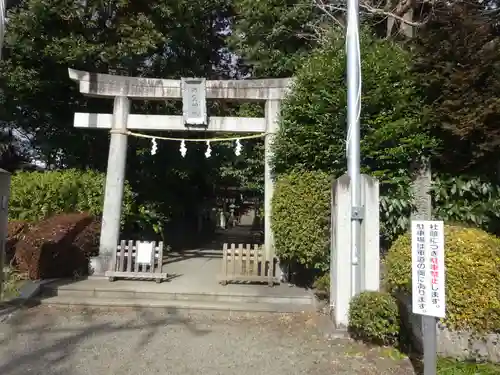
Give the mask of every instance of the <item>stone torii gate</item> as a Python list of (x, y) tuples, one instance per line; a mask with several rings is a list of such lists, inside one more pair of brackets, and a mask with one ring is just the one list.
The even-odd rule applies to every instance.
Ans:
[[(106, 181), (99, 254), (91, 263), (94, 275), (102, 275), (110, 269), (110, 262), (120, 240), (120, 223), (127, 151), (127, 131), (136, 130), (181, 131), (200, 131), (242, 133), (265, 133), (265, 200), (264, 204), (265, 218), (265, 250), (268, 255), (274, 254), (274, 244), (271, 226), (271, 201), (274, 188), (274, 181), (270, 164), (272, 138), (277, 130), (281, 104), (292, 79), (226, 80), (207, 80), (200, 78), (185, 78), (177, 80), (133, 77), (92, 73), (69, 69), (69, 77), (79, 83), (80, 92), (87, 96), (114, 99), (113, 114), (99, 113), (75, 113), (74, 124), (75, 128), (87, 128), (110, 129), (111, 134)], [(265, 102), (265, 118), (224, 117), (208, 117), (206, 110), (206, 99)], [(183, 116), (130, 114), (130, 99), (155, 100), (183, 100)]]

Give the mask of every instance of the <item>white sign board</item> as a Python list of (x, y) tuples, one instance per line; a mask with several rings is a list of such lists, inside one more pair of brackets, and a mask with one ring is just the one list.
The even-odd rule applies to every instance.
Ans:
[(153, 243), (151, 242), (138, 242), (137, 245), (137, 251), (136, 262), (140, 264), (151, 264), (153, 248)]
[(445, 317), (445, 274), (444, 251), (444, 225), (442, 221), (412, 221), (412, 297), (413, 313), (417, 314), (442, 318)]
[(185, 124), (192, 125), (207, 125), (206, 93), (206, 80), (203, 78), (181, 78), (183, 109), (183, 115)]

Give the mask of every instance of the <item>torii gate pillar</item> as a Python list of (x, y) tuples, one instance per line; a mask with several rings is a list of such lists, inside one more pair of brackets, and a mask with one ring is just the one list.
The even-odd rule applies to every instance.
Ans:
[(128, 137), (126, 133), (128, 116), (130, 111), (130, 101), (127, 97), (121, 96), (117, 96), (114, 100), (113, 117), (108, 158), (104, 199), (99, 251), (99, 256), (91, 259), (90, 267), (95, 275), (103, 275), (106, 271), (110, 270), (110, 265), (120, 239), (120, 232), (122, 207), (125, 177)]

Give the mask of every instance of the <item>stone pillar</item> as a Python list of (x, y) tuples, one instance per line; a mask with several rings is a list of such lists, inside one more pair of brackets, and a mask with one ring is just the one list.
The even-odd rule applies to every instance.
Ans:
[(348, 326), (348, 320), (349, 304), (352, 297), (351, 285), (354, 280), (359, 287), (358, 292), (370, 290), (379, 291), (380, 265), (379, 226), (379, 185), (377, 180), (367, 175), (361, 175), (361, 201), (362, 205), (361, 218), (361, 247), (359, 255), (359, 263), (358, 267), (353, 267), (350, 250), (351, 236), (351, 223), (353, 219), (351, 211), (350, 177), (346, 174), (334, 181), (332, 188), (331, 219), (330, 292), (330, 300), (334, 323), (339, 328)]
[(265, 164), (264, 177), (265, 181), (264, 204), (264, 221), (265, 251), (268, 256), (274, 254), (274, 238), (271, 227), (272, 199), (275, 183), (271, 165), (272, 153), (272, 144), (279, 125), (278, 122), (280, 113), (281, 101), (279, 100), (267, 100), (265, 106), (266, 130), (269, 134), (265, 136)]
[(361, 234), (362, 238), (361, 242), (363, 250), (360, 255), (360, 268), (361, 272), (360, 279), (360, 287), (362, 291), (378, 291), (380, 288), (380, 237), (379, 233), (380, 223), (379, 206), (380, 202), (379, 195), (379, 184), (378, 180), (362, 173), (361, 178), (361, 199), (364, 210), (364, 219), (362, 222)]
[(349, 304), (351, 296), (351, 267), (350, 246), (351, 240), (350, 231), (351, 229), (350, 180), (348, 175), (344, 175), (334, 181), (332, 188), (331, 215), (330, 281), (330, 307), (332, 311), (332, 317), (334, 322), (337, 327), (347, 327), (348, 323), (348, 316)]
[[(411, 167), (413, 172), (411, 188), (413, 194), (415, 209), (412, 213), (411, 220), (432, 220), (432, 198), (431, 196), (432, 178), (430, 159), (424, 158), (417, 162)], [(439, 330), (437, 318), (430, 316), (421, 315), (414, 320), (420, 320), (421, 324), (421, 331), (423, 339), (423, 354), (425, 358), (429, 358), (429, 361), (435, 361), (435, 354), (438, 350), (437, 333)], [(430, 366), (426, 367), (425, 370), (435, 368), (436, 363), (429, 363)]]
[(430, 193), (432, 182), (432, 177), (430, 161), (427, 159), (423, 159), (420, 163), (413, 165), (413, 176), (411, 188), (414, 198), (415, 210), (412, 214), (411, 220), (431, 220), (432, 216), (432, 201)]
[(4, 272), (6, 255), (5, 253), (6, 249), (7, 236), (8, 228), (8, 204), (10, 193), (10, 182), (11, 178), (10, 173), (0, 168), (0, 300), (2, 299), (4, 290), (5, 274)]
[(116, 249), (119, 242), (122, 202), (125, 178), (127, 146), (127, 121), (130, 109), (130, 103), (128, 97), (116, 97), (114, 101), (113, 120), (113, 127), (111, 131), (111, 136), (108, 160), (101, 232), (100, 243), (99, 256), (91, 260), (91, 266), (93, 270), (93, 274), (97, 276), (101, 276), (112, 267), (110, 262), (116, 254)]

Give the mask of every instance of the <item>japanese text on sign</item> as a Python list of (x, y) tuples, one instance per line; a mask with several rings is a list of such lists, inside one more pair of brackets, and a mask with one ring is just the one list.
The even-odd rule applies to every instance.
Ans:
[(206, 94), (205, 79), (194, 79), (182, 78), (182, 89), (183, 111), (184, 122), (189, 125), (204, 125), (207, 123), (206, 100)]
[(445, 317), (445, 279), (444, 256), (444, 226), (442, 221), (412, 221), (412, 283), (413, 287), (412, 291), (413, 313), (423, 315), (441, 317)]

